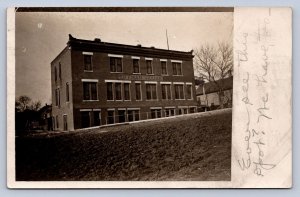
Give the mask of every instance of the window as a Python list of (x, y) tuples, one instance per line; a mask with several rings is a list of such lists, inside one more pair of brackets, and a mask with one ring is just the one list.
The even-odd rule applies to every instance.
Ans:
[(67, 131), (68, 129), (67, 115), (63, 115), (64, 131)]
[(66, 86), (66, 102), (69, 102), (69, 84), (67, 81)]
[(116, 57), (110, 57), (110, 72), (122, 72), (122, 58)]
[(167, 75), (167, 62), (165, 61), (161, 61), (161, 63), (162, 75)]
[(152, 60), (146, 60), (147, 70), (147, 74), (153, 74)]
[(135, 83), (135, 90), (136, 96), (136, 100), (142, 100), (141, 93), (141, 84), (139, 83)]
[(61, 77), (61, 63), (59, 61), (59, 79), (63, 79)]
[(113, 95), (113, 83), (109, 82), (105, 84), (107, 84), (107, 100), (114, 100)]
[(92, 71), (93, 70), (92, 65), (92, 55), (83, 54), (85, 55), (83, 55), (84, 57), (84, 70), (87, 71)]
[(188, 99), (192, 99), (192, 85), (186, 85), (187, 91), (186, 99), (187, 98)]
[(155, 100), (157, 99), (156, 88), (156, 84), (146, 84), (146, 92), (147, 100)]
[(97, 82), (83, 82), (83, 100), (97, 100)]
[(124, 83), (124, 100), (130, 100), (130, 84), (128, 83)]
[(133, 73), (140, 73), (139, 59), (133, 59)]
[(119, 123), (122, 123), (126, 121), (126, 113), (125, 112), (127, 111), (123, 110), (118, 110), (118, 115)]
[(165, 117), (174, 116), (175, 114), (175, 108), (166, 108), (165, 111)]
[(153, 119), (157, 118), (161, 118), (161, 109), (151, 109), (151, 118)]
[(188, 112), (188, 108), (180, 108), (178, 109), (179, 115), (187, 114)]
[(184, 92), (183, 87), (184, 89), (183, 85), (179, 84), (181, 85), (176, 84), (175, 86), (174, 84), (175, 90), (175, 99), (184, 99)]
[(55, 78), (55, 83), (57, 80), (57, 68), (55, 66), (54, 70), (56, 71), (54, 71), (55, 73), (54, 72)]
[(94, 118), (93, 125), (96, 126), (100, 126), (101, 124), (101, 112), (99, 111), (93, 111), (93, 120)]
[(114, 124), (114, 111), (112, 110), (110, 110), (106, 113), (108, 113), (107, 120), (107, 124)]
[(56, 102), (56, 106), (60, 107), (60, 90), (58, 87), (55, 91)]
[(128, 120), (129, 122), (136, 121), (140, 120), (140, 110), (128, 110)]
[(196, 111), (196, 107), (191, 107), (190, 109), (190, 113), (195, 113)]
[(115, 83), (115, 92), (116, 98), (114, 99), (118, 100), (122, 100), (121, 84), (122, 83)]
[(81, 114), (81, 127), (84, 128), (90, 127), (90, 111), (82, 111)]
[(56, 127), (58, 130), (59, 126), (59, 119), (57, 115), (56, 117)]
[(169, 84), (163, 84), (161, 85), (162, 89), (162, 99), (166, 100), (168, 100), (166, 99), (171, 100), (171, 85)]
[(178, 62), (172, 62), (173, 74), (174, 75), (182, 75), (182, 64)]

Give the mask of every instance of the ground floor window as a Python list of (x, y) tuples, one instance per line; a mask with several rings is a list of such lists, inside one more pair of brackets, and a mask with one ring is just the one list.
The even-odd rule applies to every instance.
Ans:
[(173, 108), (169, 108), (165, 109), (165, 117), (168, 117), (176, 115), (175, 114), (175, 109)]
[(93, 113), (93, 117), (94, 121), (92, 122), (94, 122), (94, 126), (100, 126), (101, 124), (101, 112), (99, 111), (94, 111)]
[(151, 118), (153, 119), (157, 118), (161, 118), (161, 109), (151, 109)]
[(178, 112), (179, 115), (188, 114), (188, 108), (180, 108), (179, 107)]
[(114, 111), (113, 110), (109, 110), (107, 113), (108, 117), (107, 115), (107, 124), (114, 124), (115, 123), (114, 119), (115, 119), (114, 115)]
[(68, 126), (67, 115), (63, 115), (63, 121), (64, 127), (64, 131), (67, 131), (68, 130)]
[(140, 110), (128, 110), (127, 114), (128, 112), (128, 121), (130, 122), (135, 121), (139, 121), (140, 119)]
[(82, 128), (85, 128), (90, 127), (90, 111), (82, 111), (81, 114), (81, 122)]
[(195, 113), (196, 112), (196, 108), (195, 107), (191, 107), (190, 109), (190, 113)]
[(124, 110), (118, 110), (118, 117), (119, 123), (122, 123), (126, 121), (126, 111)]

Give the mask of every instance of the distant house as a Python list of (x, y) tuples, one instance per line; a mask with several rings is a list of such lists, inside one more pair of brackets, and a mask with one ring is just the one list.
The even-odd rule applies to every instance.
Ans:
[(232, 100), (233, 82), (233, 78), (232, 76), (227, 78), (219, 80), (215, 82), (209, 82), (202, 84), (199, 85), (196, 90), (196, 93), (198, 105), (202, 110), (211, 110), (219, 108), (220, 104), (219, 97), (218, 91), (219, 93), (219, 87), (221, 86), (223, 90), (223, 95), (221, 94), (223, 98), (223, 106), (227, 108), (232, 106)]
[(39, 128), (45, 131), (49, 131), (53, 130), (52, 115), (52, 105), (47, 105), (46, 103), (46, 105), (42, 107), (39, 111), (40, 116), (39, 123)]

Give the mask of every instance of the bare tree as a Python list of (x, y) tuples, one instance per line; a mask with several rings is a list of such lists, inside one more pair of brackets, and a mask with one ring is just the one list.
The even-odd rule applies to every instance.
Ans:
[(31, 98), (25, 95), (24, 95), (22, 96), (21, 96), (16, 100), (15, 105), (16, 109), (21, 112), (29, 108), (29, 105), (31, 101)]
[(205, 81), (212, 82), (214, 83), (218, 90), (218, 92), (220, 107), (223, 108), (224, 90), (224, 84), (220, 83), (218, 80), (226, 78), (232, 75), (233, 67), (233, 51), (232, 46), (227, 43), (219, 43), (217, 47), (207, 44), (202, 46), (198, 49), (194, 50), (194, 56), (195, 54), (194, 63), (194, 68), (200, 75)]

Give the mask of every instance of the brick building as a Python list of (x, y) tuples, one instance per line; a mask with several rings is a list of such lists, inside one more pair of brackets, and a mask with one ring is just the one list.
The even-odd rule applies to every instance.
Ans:
[(143, 47), (140, 45), (134, 46), (102, 42), (99, 38), (92, 41), (88, 40), (77, 39), (69, 35), (69, 40), (66, 47), (51, 63), (51, 81), (53, 106), (52, 110), (53, 118), (53, 128), (56, 130), (71, 130), (108, 124), (112, 124), (178, 115), (190, 113), (194, 113), (197, 107), (195, 85), (193, 67), (193, 57), (192, 52), (185, 52)]

